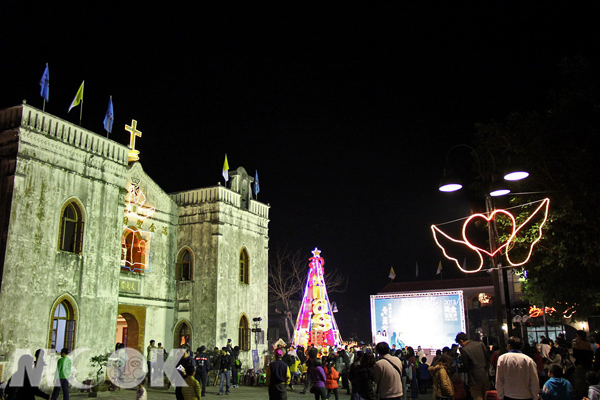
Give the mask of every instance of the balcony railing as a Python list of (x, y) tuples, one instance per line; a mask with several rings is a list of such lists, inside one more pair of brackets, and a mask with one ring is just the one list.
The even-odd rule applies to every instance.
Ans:
[[(204, 188), (171, 194), (171, 196), (179, 206), (196, 205), (202, 203), (209, 203), (221, 201), (239, 208), (241, 201), (241, 195), (235, 192), (222, 186), (213, 186), (215, 187)], [(269, 206), (254, 200), (250, 200), (249, 208), (249, 212), (264, 218), (268, 218)]]
[(63, 120), (29, 105), (23, 104), (18, 106), (6, 109), (0, 111), (0, 131), (18, 128), (25, 128), (37, 133), (46, 135), (81, 149), (106, 158), (123, 165), (128, 165), (128, 148), (125, 146), (95, 133)]

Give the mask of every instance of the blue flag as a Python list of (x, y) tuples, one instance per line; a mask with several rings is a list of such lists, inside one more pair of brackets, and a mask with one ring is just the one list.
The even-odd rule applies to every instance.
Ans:
[(46, 100), (44, 101), (49, 101), (49, 72), (48, 65), (47, 63), (42, 77), (40, 81), (40, 84), (41, 88), (40, 95)]
[(255, 172), (255, 176), (254, 185), (253, 189), (255, 197), (260, 191), (260, 188), (258, 174), (256, 170)]
[(107, 132), (111, 133), (112, 131), (113, 124), (114, 120), (113, 105), (112, 100), (112, 95), (109, 100), (108, 108), (104, 119), (104, 127)]

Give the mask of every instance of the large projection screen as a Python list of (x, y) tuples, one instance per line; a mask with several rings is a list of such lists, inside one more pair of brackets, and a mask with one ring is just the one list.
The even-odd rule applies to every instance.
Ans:
[(399, 294), (371, 295), (371, 323), (373, 343), (386, 342), (391, 346), (395, 344), (397, 348), (407, 346), (435, 349), (441, 349), (445, 346), (451, 347), (458, 332), (466, 332), (463, 291), (445, 291), (443, 292), (428, 292)]

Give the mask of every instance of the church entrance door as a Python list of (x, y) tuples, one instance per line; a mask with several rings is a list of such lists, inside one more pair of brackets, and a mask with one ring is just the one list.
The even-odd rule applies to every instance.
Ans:
[(117, 320), (115, 343), (123, 343), (126, 347), (134, 349), (145, 355), (144, 337), (146, 313), (146, 308), (141, 306), (123, 305), (119, 305), (118, 310), (119, 314)]
[(139, 324), (135, 316), (129, 313), (121, 313), (117, 318), (117, 329), (115, 343), (123, 343), (127, 347), (135, 349), (138, 349), (139, 345)]

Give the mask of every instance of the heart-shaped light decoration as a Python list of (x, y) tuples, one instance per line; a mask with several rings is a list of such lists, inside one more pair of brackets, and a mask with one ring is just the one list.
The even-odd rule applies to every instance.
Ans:
[[(516, 233), (516, 222), (514, 216), (509, 212), (505, 210), (494, 210), (489, 216), (482, 214), (473, 214), (467, 219), (463, 225), (462, 234), (464, 242), (472, 249), (476, 251), (484, 253), (493, 258), (497, 253), (503, 249), (509, 244), (513, 237)], [(501, 244), (492, 252), (486, 250), (472, 244), (467, 237), (466, 231), (469, 224), (475, 219), (484, 219), (488, 224), (499, 214), (503, 214), (510, 218), (512, 225), (512, 231), (510, 236), (508, 240)]]

